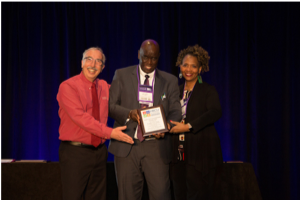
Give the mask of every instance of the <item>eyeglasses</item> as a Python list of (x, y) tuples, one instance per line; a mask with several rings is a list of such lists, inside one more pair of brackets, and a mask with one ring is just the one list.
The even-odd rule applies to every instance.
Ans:
[(150, 58), (152, 62), (155, 62), (159, 59), (156, 57), (154, 57), (142, 56), (142, 60), (145, 62), (147, 62)]
[(100, 65), (100, 67), (103, 63), (104, 62), (100, 59), (94, 59), (95, 58), (90, 57), (86, 57), (83, 59), (85, 59), (87, 63), (93, 63), (94, 61), (95, 60), (96, 61), (96, 65)]

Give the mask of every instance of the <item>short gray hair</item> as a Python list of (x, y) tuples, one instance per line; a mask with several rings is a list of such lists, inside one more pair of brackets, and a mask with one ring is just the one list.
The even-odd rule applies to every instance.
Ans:
[(105, 64), (106, 58), (104, 54), (102, 49), (99, 47), (91, 47), (87, 49), (83, 52), (83, 56), (82, 61), (85, 57), (86, 52), (93, 49), (93, 50), (97, 50), (101, 52), (103, 57), (103, 64)]

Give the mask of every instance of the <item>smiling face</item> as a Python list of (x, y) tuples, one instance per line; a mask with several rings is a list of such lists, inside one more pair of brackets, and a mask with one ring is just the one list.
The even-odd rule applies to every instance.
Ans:
[(156, 68), (158, 63), (158, 60), (160, 55), (159, 46), (155, 41), (151, 40), (147, 40), (143, 42), (139, 51), (138, 52), (138, 57), (141, 68), (145, 73), (149, 73), (153, 72)]
[(196, 57), (193, 56), (188, 54), (188, 55), (185, 56), (180, 67), (181, 72), (187, 83), (188, 82), (196, 82), (197, 80), (198, 75), (201, 71), (202, 67), (199, 66), (199, 63)]
[(91, 49), (86, 52), (84, 57), (82, 61), (82, 71), (84, 75), (89, 81), (93, 82), (97, 77), (103, 69), (105, 66), (103, 63), (103, 55), (99, 50), (95, 49)]

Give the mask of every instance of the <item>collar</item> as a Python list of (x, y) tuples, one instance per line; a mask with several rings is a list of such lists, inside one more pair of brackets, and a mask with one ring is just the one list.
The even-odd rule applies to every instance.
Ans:
[(89, 88), (94, 82), (96, 86), (96, 89), (98, 85), (96, 84), (98, 83), (97, 78), (95, 79), (93, 83), (88, 80), (84, 75), (82, 71), (81, 72), (79, 75), (80, 79), (84, 82), (84, 84), (88, 85)]
[(145, 77), (145, 75), (148, 75), (150, 80), (151, 79), (152, 79), (154, 75), (155, 70), (152, 72), (148, 74), (144, 72), (141, 68), (140, 63), (139, 65), (139, 69), (140, 77)]

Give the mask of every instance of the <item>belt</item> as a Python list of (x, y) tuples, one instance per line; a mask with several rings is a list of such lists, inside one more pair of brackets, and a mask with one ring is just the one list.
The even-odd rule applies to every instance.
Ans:
[(153, 137), (148, 137), (144, 139), (146, 140), (145, 141), (155, 140), (157, 138)]
[(94, 147), (93, 145), (90, 145), (78, 142), (72, 141), (62, 141), (63, 143), (68, 144), (75, 146), (86, 148), (87, 148), (95, 150), (102, 146), (104, 144), (100, 144), (98, 147)]
[[(157, 138), (153, 137), (147, 137), (143, 140), (145, 141), (149, 141), (154, 140)], [(134, 137), (134, 140), (138, 140), (140, 139), (135, 139)]]

